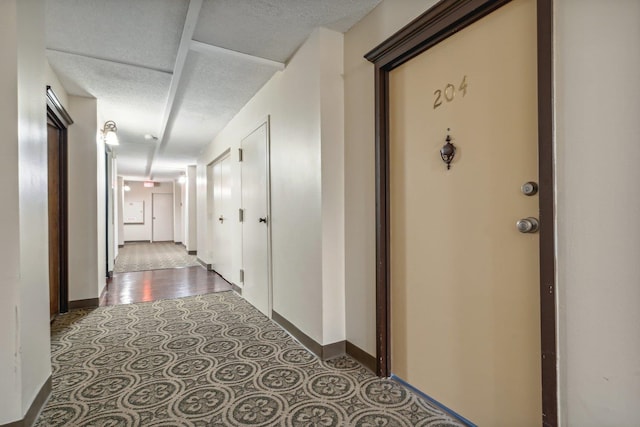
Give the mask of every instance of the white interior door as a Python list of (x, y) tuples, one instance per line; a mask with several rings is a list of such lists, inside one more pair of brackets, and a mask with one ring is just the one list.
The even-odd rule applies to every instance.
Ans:
[(152, 239), (154, 242), (159, 241), (173, 241), (173, 194), (153, 193), (152, 196)]
[(231, 194), (231, 182), (230, 155), (226, 156), (216, 161), (213, 165), (212, 175), (213, 183), (213, 216), (212, 220), (213, 256), (212, 267), (219, 274), (229, 280), (231, 279), (231, 223), (232, 219)]
[[(514, 0), (390, 72), (390, 172), (391, 372), (479, 426), (538, 426), (542, 425), (540, 353), (539, 234), (518, 232), (516, 224), (519, 219), (538, 216), (538, 195), (520, 190), (525, 183), (538, 180), (537, 129), (536, 0)], [(448, 134), (457, 150), (449, 171), (439, 155)]]
[(269, 155), (269, 130), (268, 120), (241, 141), (242, 154), (241, 171), (242, 204), (243, 214), (242, 239), (242, 254), (244, 275), (243, 290), (243, 297), (267, 316), (271, 316), (271, 302), (269, 240), (270, 219), (269, 214)]

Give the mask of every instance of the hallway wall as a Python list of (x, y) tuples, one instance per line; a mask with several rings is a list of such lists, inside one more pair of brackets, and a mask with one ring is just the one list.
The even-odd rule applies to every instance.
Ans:
[(4, 385), (0, 389), (0, 425), (22, 419), (51, 372), (50, 361), (48, 278), (48, 246), (42, 243), (48, 240), (46, 99), (45, 91), (44, 24), (45, 5), (43, 0), (8, 0), (0, 3), (0, 50), (2, 57), (0, 64), (0, 125), (3, 130), (3, 141), (0, 145), (0, 176), (3, 182), (3, 202), (0, 208), (0, 230), (3, 244), (0, 250), (0, 282), (3, 286), (0, 301), (0, 373)]
[(184, 227), (183, 222), (183, 199), (182, 195), (184, 187), (184, 185), (176, 181), (173, 182), (174, 204), (174, 211), (173, 215), (174, 221), (174, 241), (177, 243), (183, 243), (183, 231)]
[(563, 426), (640, 426), (640, 307), (640, 232), (637, 226), (640, 215), (640, 120), (640, 48), (640, 2), (633, 0), (606, 2), (595, 0), (564, 0), (555, 2), (556, 82), (557, 217), (560, 384)]
[(98, 121), (97, 111), (98, 105), (97, 99), (73, 96), (69, 96), (68, 110), (75, 123), (68, 129), (69, 199), (69, 301), (97, 298), (105, 285), (106, 266), (105, 245), (104, 172), (104, 144), (97, 139)]
[(376, 352), (375, 307), (376, 260), (375, 255), (375, 166), (374, 66), (363, 57), (369, 51), (435, 4), (436, 0), (385, 0), (345, 34), (344, 64), (345, 110), (345, 261), (346, 305), (346, 336), (349, 341), (375, 357)]
[(118, 210), (118, 232), (117, 245), (120, 246), (124, 245), (124, 225), (123, 221), (124, 215), (123, 209), (124, 201), (124, 181), (123, 177), (119, 176), (117, 178), (117, 189), (116, 194)]
[[(342, 117), (343, 91), (341, 83), (342, 59), (342, 34), (320, 28), (314, 32), (288, 63), (285, 70), (277, 73), (243, 108), (200, 156), (198, 163), (198, 257), (211, 264), (210, 232), (206, 230), (207, 198), (206, 166), (230, 147), (232, 155), (232, 204), (240, 208), (240, 170), (237, 154), (240, 141), (271, 115), (271, 214), (273, 266), (273, 309), (317, 342), (324, 345), (344, 340), (344, 267), (342, 254), (344, 250), (343, 229), (343, 140)], [(241, 250), (239, 237), (234, 239), (232, 263), (234, 273), (241, 269)], [(240, 237), (241, 226), (236, 220), (232, 234)], [(239, 285), (238, 272), (230, 280)]]
[[(186, 182), (183, 189), (183, 201), (184, 209), (183, 213), (184, 233), (183, 232), (184, 243), (188, 252), (199, 251), (198, 217), (197, 182), (197, 169), (196, 165), (191, 165), (187, 167), (186, 178)], [(197, 254), (199, 259), (204, 259), (201, 250)]]
[[(640, 413), (637, 409), (640, 393), (640, 311), (637, 307), (640, 296), (640, 265), (637, 259), (640, 248), (640, 235), (634, 226), (640, 215), (640, 194), (635, 188), (640, 181), (639, 100), (640, 51), (636, 48), (640, 34), (640, 3), (626, 0), (610, 4), (595, 0), (555, 1), (556, 91), (557, 206), (559, 367), (560, 371), (560, 408), (565, 426), (627, 426), (640, 424)], [(426, 10), (434, 1), (386, 0), (345, 35), (345, 117), (346, 287), (347, 339), (375, 356), (375, 272), (374, 113), (373, 68), (362, 56), (369, 50)]]
[[(124, 202), (125, 206), (130, 202), (144, 202), (144, 224), (130, 224), (124, 223), (123, 228), (125, 242), (132, 241), (150, 241), (152, 238), (152, 194), (156, 193), (173, 194), (173, 182), (158, 182), (155, 187), (144, 187), (143, 181), (133, 181), (127, 180), (126, 184), (130, 186), (131, 190), (124, 193)], [(127, 219), (123, 217), (123, 222)]]

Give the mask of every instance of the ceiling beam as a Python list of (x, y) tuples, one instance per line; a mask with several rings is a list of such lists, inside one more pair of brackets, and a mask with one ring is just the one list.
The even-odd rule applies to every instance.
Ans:
[(165, 74), (172, 74), (172, 71), (160, 68), (156, 68), (123, 61), (119, 61), (112, 59), (83, 54), (58, 49), (50, 48), (45, 49), (50, 52), (63, 53), (61, 54), (76, 56), (86, 58), (103, 62), (107, 62), (126, 66), (149, 70)]
[(240, 52), (193, 40), (190, 42), (190, 50), (206, 54), (223, 54), (240, 58), (259, 64), (270, 66), (280, 71), (285, 70), (285, 63), (279, 62), (256, 56)]
[(166, 131), (173, 109), (175, 99), (180, 82), (181, 76), (186, 62), (187, 56), (201, 9), (203, 0), (190, 0), (189, 5), (177, 54), (167, 101), (162, 119), (160, 131), (158, 135), (158, 141), (154, 150), (148, 159), (147, 163), (146, 174), (152, 180), (152, 174), (153, 164), (156, 158), (166, 144)]

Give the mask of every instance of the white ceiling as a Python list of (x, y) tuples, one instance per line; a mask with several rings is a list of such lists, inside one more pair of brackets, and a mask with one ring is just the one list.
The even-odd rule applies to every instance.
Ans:
[[(320, 26), (345, 32), (378, 4), (381, 0), (60, 0), (47, 0), (46, 41), (49, 62), (70, 95), (97, 97), (100, 117), (117, 122), (120, 146), (116, 147), (119, 173), (129, 179), (171, 179), (177, 177), (186, 165), (195, 163), (198, 154), (267, 81), (284, 65), (315, 28)], [(145, 133), (157, 136), (157, 140), (144, 140)]]

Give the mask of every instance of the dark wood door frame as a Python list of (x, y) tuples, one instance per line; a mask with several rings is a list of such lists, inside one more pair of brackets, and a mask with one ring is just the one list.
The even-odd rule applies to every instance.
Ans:
[(59, 194), (57, 211), (59, 218), (59, 241), (58, 248), (60, 256), (59, 281), (60, 285), (59, 300), (59, 310), (62, 314), (68, 311), (68, 210), (68, 161), (67, 138), (67, 128), (74, 122), (66, 110), (62, 105), (50, 86), (47, 86), (46, 92), (47, 100), (47, 116), (48, 122), (52, 123), (59, 131), (59, 148), (58, 152), (59, 160), (58, 190)]
[[(389, 240), (390, 234), (389, 217), (390, 213), (389, 194), (389, 74), (392, 70), (509, 2), (511, 0), (442, 0), (364, 56), (375, 65), (376, 175), (376, 294), (377, 372), (379, 376), (390, 376), (390, 297)], [(540, 287), (542, 398), (542, 411), (541, 424), (545, 426), (556, 426), (558, 422), (557, 411), (557, 400), (555, 272), (554, 177), (553, 139), (552, 20), (553, 0), (537, 0), (538, 91), (539, 211), (541, 223), (540, 234)]]

